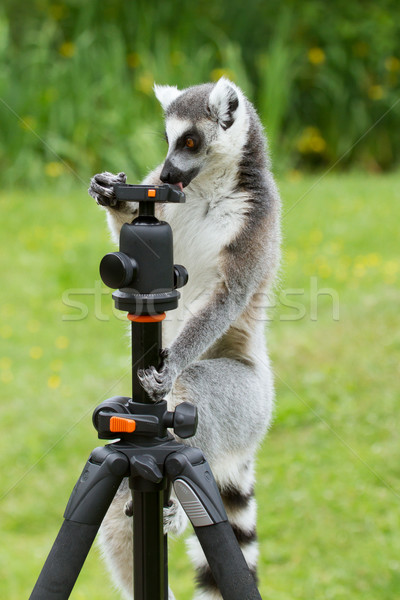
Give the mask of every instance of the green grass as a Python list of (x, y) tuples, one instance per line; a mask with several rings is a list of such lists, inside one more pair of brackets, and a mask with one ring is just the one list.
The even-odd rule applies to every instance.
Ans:
[[(258, 482), (261, 594), (274, 600), (365, 599), (394, 600), (400, 588), (399, 479), (397, 407), (400, 347), (398, 225), (400, 217), (400, 175), (368, 176), (363, 173), (322, 178), (293, 174), (280, 183), (286, 214), (283, 222), (285, 255), (281, 286), (267, 335), (276, 375), (277, 401), (275, 421), (258, 457)], [(0, 358), (2, 451), (0, 581), (0, 597), (15, 600), (27, 598), (59, 527), (67, 498), (91, 449), (98, 444), (91, 422), (91, 410), (105, 398), (119, 393), (129, 394), (129, 349), (124, 322), (112, 315), (110, 294), (97, 295), (97, 309), (93, 295), (100, 257), (111, 248), (102, 213), (82, 188), (66, 194), (11, 192), (0, 195), (2, 217)], [(89, 556), (71, 598), (105, 600), (115, 596), (96, 549)], [(181, 540), (170, 545), (170, 578), (179, 600), (191, 598), (191, 573)], [(65, 320), (79, 314), (78, 309), (62, 303), (66, 289), (78, 292), (69, 299), (87, 304), (88, 314), (83, 320)], [(334, 293), (340, 312), (333, 319), (332, 298), (325, 292)], [(294, 302), (304, 304), (304, 317), (294, 319), (301, 309), (288, 306)]]

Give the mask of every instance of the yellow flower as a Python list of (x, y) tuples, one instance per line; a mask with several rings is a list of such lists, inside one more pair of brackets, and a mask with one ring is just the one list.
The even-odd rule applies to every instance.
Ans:
[(382, 99), (384, 95), (384, 91), (381, 85), (371, 85), (368, 90), (368, 96), (373, 100), (378, 100)]
[(47, 238), (48, 234), (48, 233), (44, 227), (40, 226), (35, 226), (33, 230), (34, 235), (35, 239), (42, 241), (43, 240)]
[(41, 358), (43, 354), (43, 350), (41, 347), (37, 346), (33, 346), (30, 350), (29, 353), (31, 358), (35, 360), (37, 360)]
[(75, 54), (76, 48), (75, 44), (72, 42), (67, 41), (62, 44), (59, 49), (59, 53), (64, 57), (66, 58), (70, 58)]
[(297, 142), (297, 147), (300, 152), (304, 154), (309, 153), (321, 153), (325, 150), (326, 146), (326, 142), (322, 137), (319, 131), (316, 127), (306, 127)]
[(308, 52), (308, 56), (309, 62), (315, 65), (319, 65), (324, 63), (326, 58), (325, 53), (321, 48), (317, 47), (311, 47)]
[(60, 336), (56, 339), (55, 344), (58, 349), (66, 349), (69, 345), (69, 339), (65, 336)]
[(30, 115), (29, 115), (22, 117), (19, 122), (19, 126), (23, 129), (29, 131), (30, 131), (36, 127), (37, 122), (36, 118)]
[(361, 58), (367, 56), (369, 49), (368, 45), (365, 41), (360, 41), (355, 43), (352, 47), (352, 48), (354, 55)]
[(211, 80), (214, 81), (218, 81), (221, 77), (225, 77), (233, 81), (235, 80), (235, 72), (228, 68), (218, 68), (211, 71)]
[(11, 337), (13, 333), (13, 331), (12, 327), (8, 325), (5, 325), (0, 328), (0, 335), (3, 339), (7, 339)]
[(325, 150), (326, 146), (326, 143), (324, 139), (319, 135), (315, 135), (310, 138), (310, 148), (312, 152), (317, 153), (321, 153)]
[(0, 368), (5, 370), (9, 370), (11, 368), (12, 364), (12, 360), (8, 357), (2, 357), (0, 360)]
[(136, 52), (132, 52), (127, 55), (127, 63), (129, 67), (134, 68), (138, 67), (140, 64), (140, 55)]
[(297, 262), (298, 258), (298, 252), (295, 250), (290, 249), (292, 250), (286, 250), (286, 261), (288, 264), (292, 264)]
[(370, 267), (374, 267), (381, 263), (381, 258), (379, 254), (375, 253), (371, 253), (365, 256), (365, 264)]
[(55, 178), (60, 176), (64, 173), (65, 169), (64, 165), (60, 162), (57, 162), (53, 161), (48, 163), (45, 166), (45, 173), (50, 177)]
[(335, 273), (336, 277), (339, 281), (343, 281), (347, 280), (348, 276), (348, 270), (346, 266), (344, 265), (340, 265), (337, 269)]
[(43, 96), (42, 94), (43, 100), (47, 103), (51, 103), (58, 99), (59, 95), (59, 90), (54, 87), (50, 87), (48, 88), (43, 90)]
[(152, 92), (154, 80), (153, 76), (149, 73), (145, 73), (139, 77), (137, 87), (139, 91), (149, 96)]
[(400, 59), (394, 56), (390, 56), (385, 59), (385, 69), (391, 72), (396, 72), (400, 70)]
[(325, 263), (322, 263), (318, 268), (318, 275), (323, 278), (327, 278), (331, 275), (332, 271), (332, 270), (329, 264)]
[(59, 375), (51, 375), (48, 379), (48, 387), (52, 389), (55, 389), (59, 387), (61, 382), (61, 379)]
[(383, 266), (383, 278), (385, 283), (391, 285), (395, 283), (397, 279), (397, 274), (399, 270), (399, 263), (394, 260), (389, 260), (391, 261), (386, 261)]
[(60, 20), (66, 15), (67, 11), (67, 7), (61, 4), (53, 4), (49, 6), (49, 13), (51, 17), (55, 20)]
[(383, 267), (384, 274), (390, 277), (396, 275), (399, 269), (399, 265), (395, 260), (386, 261)]
[(361, 278), (365, 276), (367, 270), (366, 269), (365, 265), (361, 262), (356, 262), (353, 268), (353, 275), (358, 278)]
[(7, 384), (12, 382), (14, 378), (12, 372), (8, 370), (7, 371), (3, 371), (1, 374), (0, 379), (2, 382), (3, 383)]
[(297, 169), (292, 169), (288, 172), (287, 177), (290, 182), (295, 182), (300, 181), (303, 177), (303, 175), (301, 171)]
[(319, 230), (317, 229), (315, 229), (310, 232), (309, 240), (314, 244), (318, 244), (322, 241), (323, 237), (323, 233)]

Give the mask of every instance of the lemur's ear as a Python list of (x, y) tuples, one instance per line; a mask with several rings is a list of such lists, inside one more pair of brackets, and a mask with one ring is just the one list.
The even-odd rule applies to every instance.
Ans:
[(154, 84), (153, 88), (157, 99), (158, 99), (165, 112), (170, 105), (182, 92), (175, 86), (162, 85), (158, 85)]
[(217, 121), (221, 126), (225, 130), (232, 126), (235, 119), (235, 113), (239, 104), (239, 97), (232, 83), (222, 76), (216, 84), (210, 94), (208, 105), (211, 117)]

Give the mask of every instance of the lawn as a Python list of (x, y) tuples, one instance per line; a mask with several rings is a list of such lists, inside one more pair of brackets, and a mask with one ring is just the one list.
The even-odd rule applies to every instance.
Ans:
[[(400, 220), (400, 175), (373, 176), (364, 173), (322, 177), (294, 173), (279, 182), (284, 203), (284, 262), (275, 307), (271, 309), (267, 334), (276, 376), (277, 399), (274, 423), (258, 457), (258, 482), (261, 595), (274, 600), (347, 599), (392, 600), (400, 595), (399, 461), (398, 456), (398, 405), (400, 341), (398, 224)], [(125, 319), (111, 311), (111, 297), (99, 281), (98, 262), (111, 247), (102, 212), (80, 187), (71, 192), (1, 192), (2, 217), (0, 358), (2, 454), (1, 504), (0, 597), (15, 600), (28, 597), (60, 525), (66, 501), (91, 449), (99, 444), (91, 424), (91, 410), (108, 396), (130, 393), (129, 350)], [(116, 597), (96, 550), (92, 550), (70, 598), (104, 600)], [(170, 543), (170, 579), (178, 600), (189, 600), (193, 586), (182, 540)]]

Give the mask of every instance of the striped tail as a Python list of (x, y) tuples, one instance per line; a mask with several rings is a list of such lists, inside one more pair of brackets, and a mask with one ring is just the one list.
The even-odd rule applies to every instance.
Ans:
[[(243, 479), (239, 487), (236, 477), (236, 484), (231, 483), (220, 486), (220, 493), (231, 525), (251, 572), (257, 581), (257, 570), (258, 548), (256, 529), (256, 503), (253, 486), (254, 478), (251, 468), (251, 478), (248, 468), (245, 479), (249, 485), (243, 486)], [(193, 536), (188, 541), (188, 551), (196, 570), (196, 592), (193, 600), (218, 600), (222, 599), (211, 571), (197, 538)], [(225, 557), (228, 562), (229, 557)]]

